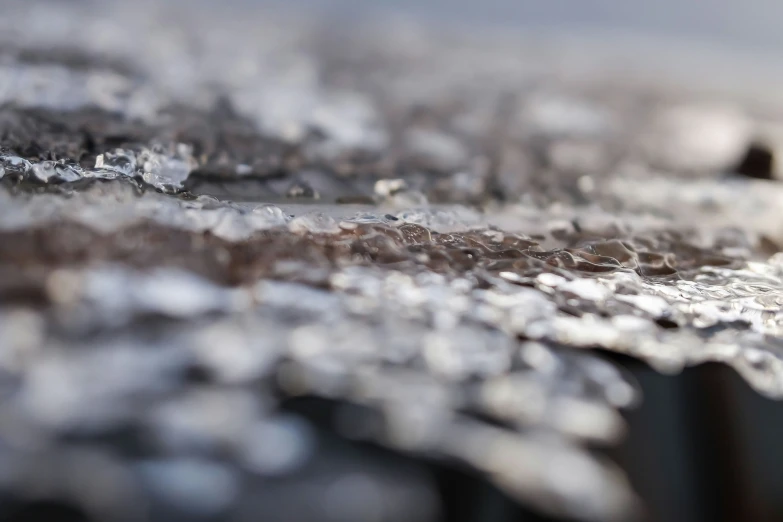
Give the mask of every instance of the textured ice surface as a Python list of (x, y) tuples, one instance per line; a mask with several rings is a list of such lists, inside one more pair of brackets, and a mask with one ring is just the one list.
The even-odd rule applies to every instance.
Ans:
[[(172, 378), (197, 363), (219, 384), (274, 383), (287, 394), (332, 397), (371, 407), (383, 416), (383, 428), (357, 420), (346, 429), (405, 451), (433, 453), (462, 460), (491, 475), (508, 491), (551, 512), (601, 519), (628, 511), (634, 502), (619, 472), (586, 452), (579, 441), (618, 442), (625, 429), (619, 410), (633, 405), (639, 396), (632, 382), (610, 364), (578, 350), (598, 347), (635, 356), (668, 373), (711, 360), (734, 366), (760, 393), (783, 397), (783, 370), (780, 353), (782, 287), (780, 259), (746, 262), (738, 245), (665, 231), (617, 232), (609, 237), (562, 229), (555, 218), (547, 227), (520, 221), (518, 226), (548, 235), (541, 240), (488, 228), (470, 228), (454, 211), (401, 211), (395, 215), (326, 215), (300, 206), (292, 219), (276, 206), (241, 207), (206, 199), (187, 201), (154, 192), (139, 195), (132, 186), (113, 182), (70, 194), (4, 194), (0, 256), (6, 274), (19, 274), (0, 285), (11, 307), (3, 311), (0, 344), (9, 350), (5, 371), (24, 384), (19, 405), (34, 425), (57, 434), (144, 422), (142, 405), (171, 392)], [(46, 230), (55, 223), (80, 223), (92, 231), (85, 247), (70, 246), (46, 260), (26, 237), (33, 228), (47, 245)], [(171, 246), (136, 244), (132, 260), (115, 257), (134, 241), (128, 231), (143, 222), (163, 238), (184, 232), (194, 238)], [(564, 493), (550, 477), (562, 458), (585, 471)], [(25, 311), (21, 322), (12, 304), (27, 294), (43, 296), (45, 313)], [(522, 470), (505, 468), (507, 460), (486, 449), (537, 456)], [(132, 333), (154, 316), (168, 326), (142, 341)], [(190, 437), (211, 437), (207, 425), (196, 424)], [(472, 416), (495, 419), (508, 428), (489, 427)], [(200, 246), (205, 230), (223, 244)], [(202, 260), (216, 249), (228, 249), (213, 263)], [(223, 286), (209, 281), (242, 281), (242, 286)], [(260, 260), (246, 257), (252, 251), (267, 252)], [(118, 265), (118, 261), (141, 267), (141, 272)], [(252, 423), (256, 413), (237, 420)]]
[(7, 176), (20, 183), (28, 182), (45, 184), (72, 183), (90, 179), (114, 179), (120, 176), (141, 181), (153, 188), (163, 191), (176, 191), (181, 189), (194, 166), (194, 161), (188, 146), (179, 143), (168, 151), (161, 147), (145, 148), (137, 152), (118, 149), (98, 155), (93, 169), (87, 169), (67, 160), (31, 162), (12, 154), (0, 154), (0, 178)]
[[(138, 519), (148, 502), (155, 516), (245, 519), (262, 505), (286, 520), (434, 520), (438, 498), (428, 474), (393, 461), (340, 457), (329, 445), (368, 440), (401, 455), (463, 463), (526, 504), (551, 515), (599, 521), (634, 518), (638, 504), (623, 473), (591, 448), (620, 443), (626, 428), (621, 412), (643, 399), (632, 378), (594, 350), (623, 353), (670, 374), (706, 361), (730, 365), (763, 395), (783, 399), (783, 275), (780, 183), (738, 176), (739, 162), (753, 140), (774, 152), (780, 103), (772, 93), (752, 100), (697, 84), (678, 90), (665, 82), (618, 77), (608, 62), (585, 67), (573, 50), (530, 47), (516, 41), (433, 34), (415, 25), (389, 21), (387, 28), (360, 25), (340, 31), (298, 16), (189, 7), (175, 1), (166, 5), (69, 3), (40, 7), (16, 1), (0, 19), (0, 394), (0, 489), (29, 498), (64, 498), (101, 519)], [(293, 402), (315, 398), (333, 406), (328, 441), (307, 415), (287, 411)], [(321, 499), (324, 510), (310, 512), (302, 497)]]

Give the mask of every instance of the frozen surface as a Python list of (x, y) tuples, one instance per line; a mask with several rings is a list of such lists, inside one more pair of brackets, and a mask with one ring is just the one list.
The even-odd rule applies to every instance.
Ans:
[[(529, 507), (550, 515), (600, 521), (633, 519), (640, 506), (622, 471), (592, 449), (620, 443), (626, 430), (622, 412), (643, 398), (631, 376), (596, 351), (623, 353), (668, 374), (708, 361), (730, 365), (760, 394), (783, 399), (783, 245), (781, 169), (776, 161), (783, 145), (783, 113), (776, 93), (753, 94), (654, 72), (631, 74), (617, 55), (595, 53), (587, 63), (577, 51), (517, 40), (442, 33), (392, 19), (384, 29), (367, 24), (339, 30), (304, 16), (238, 5), (219, 12), (172, 3), (163, 6), (78, 2), (47, 6), (18, 2), (0, 20), (0, 394), (0, 490), (25, 498), (62, 498), (100, 519), (247, 519), (262, 502), (283, 520), (434, 520), (440, 509), (431, 476), (421, 467), (345, 455), (356, 441), (373, 442), (400, 456), (466, 465)], [(314, 398), (334, 407), (327, 431), (290, 405)], [(317, 498), (319, 511), (295, 501), (301, 495)], [(72, 469), (89, 470), (71, 486)]]

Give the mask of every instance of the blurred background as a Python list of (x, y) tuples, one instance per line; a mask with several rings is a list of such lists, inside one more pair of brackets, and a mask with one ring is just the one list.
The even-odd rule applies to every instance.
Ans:
[[(463, 23), (485, 23), (493, 26), (520, 30), (591, 31), (603, 31), (639, 33), (663, 38), (696, 39), (741, 47), (779, 49), (783, 47), (783, 33), (780, 29), (783, 18), (783, 4), (775, 0), (663, 0), (655, 2), (632, 0), (483, 0), (260, 0), (264, 2), (342, 12), (378, 16), (403, 13), (434, 22)], [(251, 2), (255, 0), (233, 0), (240, 2)]]

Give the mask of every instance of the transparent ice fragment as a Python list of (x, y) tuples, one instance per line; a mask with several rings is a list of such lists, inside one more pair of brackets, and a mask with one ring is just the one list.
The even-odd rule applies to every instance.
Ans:
[(0, 153), (0, 179), (7, 175), (14, 175), (21, 178), (25, 176), (32, 168), (32, 164), (23, 158), (17, 156), (4, 154)]
[(293, 218), (288, 224), (288, 227), (291, 232), (298, 234), (312, 233), (325, 234), (335, 234), (340, 232), (340, 227), (335, 219), (322, 213), (307, 213)]
[(117, 149), (113, 152), (109, 152), (99, 155), (96, 159), (95, 168), (101, 171), (106, 171), (120, 175), (131, 177), (135, 174), (137, 163), (135, 153), (121, 149)]
[(195, 166), (195, 161), (192, 156), (192, 149), (188, 146), (181, 144), (168, 151), (155, 148), (142, 151), (137, 160), (142, 169), (142, 179), (147, 183), (158, 189), (181, 189), (185, 181)]
[(279, 207), (272, 205), (263, 205), (253, 209), (250, 213), (244, 215), (245, 219), (253, 231), (263, 230), (288, 224), (289, 218)]
[(61, 161), (44, 161), (32, 165), (32, 174), (37, 180), (45, 183), (54, 182), (74, 182), (84, 177), (84, 172), (79, 166), (67, 164)]
[(445, 209), (435, 209), (429, 208), (423, 209), (415, 208), (408, 210), (404, 210), (395, 214), (395, 217), (404, 222), (417, 224), (425, 227), (433, 231), (445, 233), (463, 231), (478, 227), (482, 225), (482, 217), (480, 213), (473, 209), (461, 206)]

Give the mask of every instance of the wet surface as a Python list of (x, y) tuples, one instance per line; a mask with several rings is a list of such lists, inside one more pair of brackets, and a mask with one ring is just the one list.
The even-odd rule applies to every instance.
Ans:
[(602, 521), (635, 519), (645, 508), (623, 470), (601, 451), (622, 444), (628, 430), (625, 416), (645, 398), (625, 359), (670, 375), (707, 362), (730, 368), (762, 396), (783, 399), (783, 271), (779, 156), (783, 113), (774, 95), (753, 100), (725, 93), (720, 97), (695, 80), (685, 88), (608, 74), (597, 58), (589, 70), (550, 60), (516, 42), (459, 37), (408, 24), (338, 30), (308, 17), (244, 6), (246, 15), (170, 4), (142, 9), (74, 3), (42, 7), (19, 2), (0, 22), (0, 394), (0, 490), (10, 498), (0, 508), (9, 520), (42, 512), (100, 520), (255, 520), (262, 504), (268, 520), (457, 520), (444, 499), (444, 467), (480, 479), (540, 516)]

